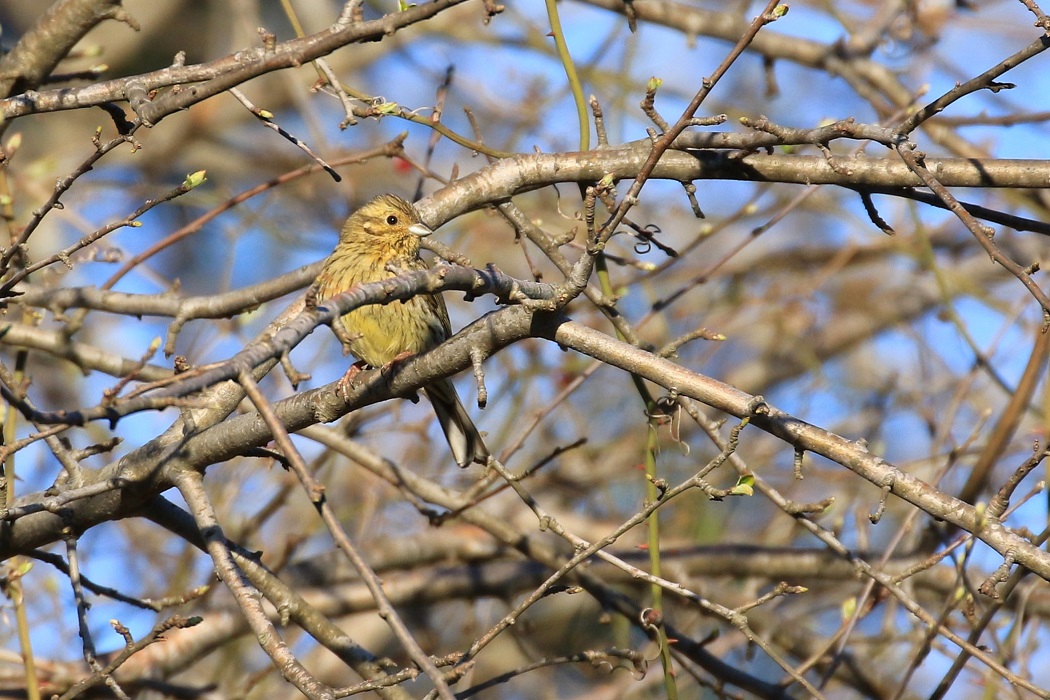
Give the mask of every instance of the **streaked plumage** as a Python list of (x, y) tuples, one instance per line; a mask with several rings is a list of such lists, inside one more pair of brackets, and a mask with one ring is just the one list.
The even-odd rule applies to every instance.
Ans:
[[(387, 194), (375, 197), (352, 214), (344, 225), (337, 246), (326, 262), (318, 278), (318, 299), (323, 300), (348, 290), (356, 284), (383, 280), (395, 275), (388, 267), (404, 270), (422, 270), (428, 267), (419, 256), (419, 238), (432, 232), (420, 220), (413, 206), (399, 197)], [(401, 356), (420, 353), (438, 345), (452, 335), (447, 309), (441, 296), (423, 294), (402, 302), (369, 305), (353, 310), (339, 319), (337, 333), (355, 356), (373, 367), (385, 366)], [(474, 462), (485, 463), (489, 454), (480, 435), (458, 397), (450, 380), (444, 379), (422, 388), (433, 405), (456, 462), (462, 467)]]

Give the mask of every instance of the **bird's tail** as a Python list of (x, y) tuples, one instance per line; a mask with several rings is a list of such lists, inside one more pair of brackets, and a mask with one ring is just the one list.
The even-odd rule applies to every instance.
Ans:
[(460, 400), (451, 381), (446, 379), (432, 384), (423, 389), (433, 406), (440, 425), (445, 435), (457, 464), (463, 468), (473, 462), (485, 464), (490, 454), (480, 434)]

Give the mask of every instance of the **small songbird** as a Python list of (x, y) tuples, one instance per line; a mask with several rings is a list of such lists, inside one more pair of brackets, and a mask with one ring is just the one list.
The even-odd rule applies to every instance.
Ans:
[[(375, 197), (353, 213), (343, 226), (337, 246), (326, 261), (317, 281), (318, 301), (324, 301), (359, 284), (384, 280), (396, 275), (395, 270), (426, 270), (428, 265), (419, 257), (420, 238), (433, 233), (420, 219), (412, 204), (395, 195), (386, 194)], [(404, 301), (367, 305), (351, 311), (333, 323), (333, 329), (354, 356), (373, 367), (385, 367), (399, 359), (431, 349), (452, 336), (447, 308), (440, 295), (421, 294)], [(446, 378), (422, 387), (433, 406), (457, 464), (464, 468), (472, 462), (486, 463), (489, 453), (479, 433), (458, 397), (451, 380)]]

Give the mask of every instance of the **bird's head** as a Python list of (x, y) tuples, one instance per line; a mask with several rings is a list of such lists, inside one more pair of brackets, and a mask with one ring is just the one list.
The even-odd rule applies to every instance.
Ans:
[(374, 253), (381, 252), (391, 259), (417, 257), (420, 246), (419, 239), (432, 233), (431, 229), (421, 222), (418, 214), (412, 204), (395, 195), (385, 194), (374, 198), (355, 211), (346, 221), (340, 235), (340, 242), (354, 248), (364, 247)]

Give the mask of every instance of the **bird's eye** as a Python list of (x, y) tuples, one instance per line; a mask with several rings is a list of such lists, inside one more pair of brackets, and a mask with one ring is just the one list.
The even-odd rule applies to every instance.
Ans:
[(387, 225), (396, 225), (399, 221), (396, 215), (391, 214), (387, 216), (386, 221)]

